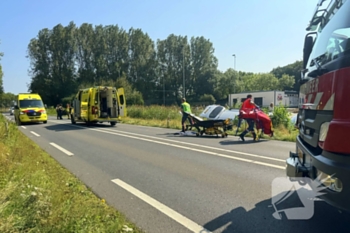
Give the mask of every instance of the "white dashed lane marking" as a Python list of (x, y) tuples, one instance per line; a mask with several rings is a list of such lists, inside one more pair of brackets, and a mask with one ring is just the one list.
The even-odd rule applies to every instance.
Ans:
[(73, 156), (74, 154), (71, 152), (67, 150), (56, 144), (52, 142), (49, 144), (53, 146), (56, 148), (69, 156)]
[(129, 192), (150, 205), (166, 215), (191, 231), (197, 233), (210, 233), (210, 231), (177, 212), (144, 193), (119, 179), (115, 179), (111, 181), (116, 184), (125, 190)]
[(40, 137), (40, 135), (32, 131), (30, 131), (32, 134), (38, 137)]

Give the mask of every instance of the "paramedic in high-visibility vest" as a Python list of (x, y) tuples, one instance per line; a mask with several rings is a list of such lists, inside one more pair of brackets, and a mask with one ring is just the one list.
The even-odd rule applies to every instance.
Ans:
[(191, 113), (191, 108), (189, 103), (187, 103), (185, 98), (182, 98), (181, 110), (182, 114), (182, 131), (180, 132), (185, 132), (186, 127), (185, 123), (187, 119), (189, 120), (190, 124), (193, 124), (189, 116), (192, 112)]
[[(255, 109), (256, 107), (256, 105), (253, 100), (251, 94), (249, 94), (248, 93), (247, 98), (243, 103), (240, 109), (240, 114), (241, 112), (241, 111), (248, 112), (249, 112)], [(244, 136), (249, 132), (251, 132), (253, 136), (254, 142), (256, 139), (256, 134), (254, 130), (254, 119), (246, 118), (242, 118), (245, 119), (248, 124), (248, 128), (239, 135), (242, 141), (245, 141)]]

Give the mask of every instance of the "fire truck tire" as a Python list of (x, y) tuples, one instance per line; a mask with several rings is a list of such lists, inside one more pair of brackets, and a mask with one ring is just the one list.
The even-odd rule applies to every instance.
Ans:
[(116, 124), (116, 122), (110, 122), (111, 126), (115, 126)]

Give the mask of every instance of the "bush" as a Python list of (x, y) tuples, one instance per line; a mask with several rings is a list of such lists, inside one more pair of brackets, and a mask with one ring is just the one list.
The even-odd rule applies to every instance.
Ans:
[(129, 106), (130, 105), (144, 105), (144, 101), (141, 93), (137, 91), (134, 90), (134, 91), (131, 92), (133, 93), (125, 94), (126, 96), (125, 95), (126, 100), (126, 104)]
[(128, 117), (134, 118), (145, 119), (150, 119), (165, 120), (169, 118), (170, 119), (180, 119), (179, 108), (180, 107), (175, 106), (167, 107), (155, 105), (149, 106), (148, 107), (140, 106), (132, 105), (134, 106), (129, 106), (127, 107)]
[(73, 95), (66, 97), (62, 98), (61, 101), (62, 106), (64, 107), (69, 103), (70, 105), (72, 101), (76, 94), (73, 94)]
[(286, 128), (289, 128), (290, 124), (290, 120), (289, 117), (290, 113), (287, 110), (287, 109), (282, 106), (274, 107), (273, 114), (274, 115), (270, 116), (272, 123), (275, 128), (282, 125)]
[(199, 101), (204, 102), (206, 102), (210, 104), (215, 104), (216, 100), (213, 95), (209, 94), (205, 94), (201, 96), (200, 95)]

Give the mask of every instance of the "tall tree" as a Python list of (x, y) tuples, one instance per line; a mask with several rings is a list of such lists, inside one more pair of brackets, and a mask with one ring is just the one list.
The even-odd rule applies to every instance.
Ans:
[[(184, 65), (186, 58), (190, 56), (185, 53), (190, 51), (186, 49), (187, 39), (186, 37), (176, 36), (174, 34), (170, 34), (165, 40), (157, 40), (157, 57), (158, 63), (166, 67), (164, 74), (166, 90), (167, 90), (167, 97), (174, 100), (178, 100), (181, 95), (182, 97), (183, 86), (184, 74)], [(185, 74), (186, 76), (186, 69)]]
[(281, 78), (279, 80), (279, 89), (284, 91), (285, 90), (289, 90), (293, 89), (293, 85), (295, 84), (295, 78), (294, 76), (290, 76), (286, 74), (283, 74)]
[(273, 74), (269, 73), (262, 73), (260, 74), (248, 74), (243, 76), (243, 80), (244, 84), (243, 85), (243, 91), (263, 91), (274, 90), (278, 90), (278, 86), (279, 84), (278, 80)]
[(107, 41), (106, 39), (108, 53), (107, 56), (107, 64), (108, 68), (109, 78), (114, 80), (123, 76), (123, 74), (127, 74), (128, 61), (129, 43), (129, 35), (125, 30), (120, 28), (116, 25), (106, 26)]
[(44, 102), (48, 104), (54, 104), (56, 103), (51, 101), (56, 98), (55, 94), (52, 90), (54, 85), (52, 78), (51, 65), (52, 67), (51, 57), (52, 59), (50, 48), (50, 30), (45, 28), (39, 31), (37, 38), (32, 38), (28, 46), (28, 56), (30, 59), (30, 68), (31, 82), (28, 87), (29, 91), (39, 93), (43, 99)]
[(157, 78), (157, 73), (156, 71), (157, 67), (156, 58), (156, 54), (153, 41), (147, 34), (143, 33), (141, 29), (135, 29), (131, 28), (129, 31), (129, 61), (128, 78), (135, 88), (142, 93), (144, 97), (149, 98), (155, 94)]
[(1, 96), (1, 99), (0, 104), (1, 102), (3, 106), (8, 107), (13, 106), (15, 99), (15, 97), (16, 95), (12, 93), (8, 92), (7, 93), (3, 93)]
[(189, 94), (195, 94), (196, 96), (200, 96), (206, 94), (213, 94), (214, 92), (218, 62), (217, 58), (214, 55), (214, 51), (213, 44), (208, 40), (203, 37), (192, 37), (190, 42), (191, 46), (191, 64), (193, 69), (191, 73), (192, 73), (192, 79), (189, 80), (190, 87), (193, 92)]
[(77, 43), (76, 61), (77, 67), (77, 82), (83, 84), (91, 84), (95, 83), (95, 71), (93, 61), (93, 43), (94, 30), (92, 24), (83, 23), (78, 29), (75, 34)]
[(109, 77), (108, 68), (108, 58), (107, 60), (108, 54), (107, 37), (107, 33), (106, 28), (101, 25), (99, 25), (95, 27), (93, 38), (93, 61), (95, 72), (95, 85), (102, 82), (103, 81), (108, 81)]
[(50, 39), (50, 44), (52, 60), (51, 67), (52, 65), (52, 80), (54, 84), (52, 91), (59, 97), (58, 101), (64, 97), (69, 96), (74, 89), (75, 91), (75, 60), (76, 48), (75, 33), (76, 29), (75, 25), (72, 21), (67, 27), (64, 27), (60, 24), (54, 27)]
[(73, 90), (75, 90), (75, 59), (76, 53), (75, 30), (75, 26), (72, 22), (66, 27), (59, 25), (55, 26), (52, 30), (44, 29), (40, 31), (37, 38), (31, 40), (28, 46), (28, 54), (31, 61), (31, 70), (32, 80), (29, 86), (29, 90), (40, 94), (45, 102), (52, 105), (60, 102), (63, 97), (70, 95)]
[(297, 61), (293, 63), (286, 65), (286, 66), (274, 68), (271, 72), (273, 74), (279, 79), (285, 74), (291, 76), (293, 76), (295, 80), (293, 87), (294, 90), (298, 91), (300, 86), (301, 73), (302, 67), (302, 61)]
[(221, 74), (217, 76), (217, 85), (215, 89), (215, 93), (214, 95), (216, 99), (221, 99), (226, 98), (229, 94), (236, 93), (240, 92), (240, 88), (238, 78), (238, 72), (230, 68), (224, 73), (219, 73)]

